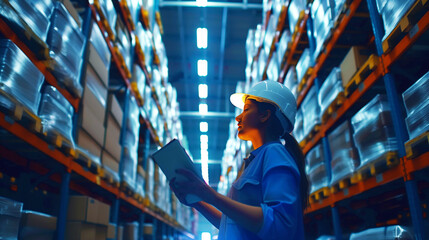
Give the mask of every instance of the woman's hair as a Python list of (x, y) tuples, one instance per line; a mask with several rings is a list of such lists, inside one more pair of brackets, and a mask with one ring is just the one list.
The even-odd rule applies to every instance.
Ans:
[[(300, 175), (300, 191), (301, 203), (304, 211), (308, 204), (309, 189), (309, 185), (305, 170), (305, 160), (304, 155), (301, 148), (295, 138), (289, 133), (285, 133), (284, 136), (278, 136), (285, 140), (285, 147), (287, 151), (291, 154), (298, 168)], [(257, 100), (249, 99), (256, 103), (258, 107), (258, 111), (261, 112), (268, 110), (272, 112), (271, 116), (273, 117), (273, 132), (278, 132), (280, 133), (279, 129), (282, 129), (281, 123), (275, 115), (275, 111), (278, 111), (278, 107), (270, 103), (255, 101)]]

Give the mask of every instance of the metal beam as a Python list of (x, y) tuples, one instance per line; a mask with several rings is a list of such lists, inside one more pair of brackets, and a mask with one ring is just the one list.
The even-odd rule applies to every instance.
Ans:
[(235, 118), (235, 114), (234, 113), (224, 112), (208, 112), (205, 114), (201, 114), (200, 112), (196, 111), (181, 111), (180, 113), (180, 117), (184, 117), (201, 118)]
[[(262, 9), (262, 4), (248, 4), (246, 0), (244, 2), (240, 3), (220, 2), (207, 2), (207, 5), (204, 7), (219, 7), (232, 8), (253, 9)], [(199, 5), (198, 5), (196, 1), (160, 1), (159, 6), (160, 7), (203, 7)]]

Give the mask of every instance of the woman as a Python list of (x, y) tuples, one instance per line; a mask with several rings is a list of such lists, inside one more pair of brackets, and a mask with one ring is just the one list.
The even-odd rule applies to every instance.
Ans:
[[(186, 176), (189, 181), (180, 182), (175, 179), (171, 179), (170, 186), (182, 203), (186, 204), (185, 198), (186, 194), (195, 194), (203, 200), (191, 205), (207, 218), (211, 223), (219, 229), (219, 239), (237, 240), (242, 239), (291, 239), (295, 240), (304, 239), (303, 220), (303, 211), (307, 205), (308, 193), (308, 184), (304, 169), (304, 157), (298, 143), (290, 134), (294, 125), (297, 105), (293, 94), (283, 85), (275, 81), (267, 80), (259, 83), (252, 87), (247, 94), (237, 93), (231, 95), (231, 102), (236, 106), (244, 110), (236, 119), (238, 123), (238, 137), (243, 140), (251, 141), (254, 149), (244, 163), (238, 177), (231, 187), (227, 196), (221, 195), (189, 171), (181, 170), (177, 172)], [(280, 142), (281, 137), (285, 140), (285, 146)]]

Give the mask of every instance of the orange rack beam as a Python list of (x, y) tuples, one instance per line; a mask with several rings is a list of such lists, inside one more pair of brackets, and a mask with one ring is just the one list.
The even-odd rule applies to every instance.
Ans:
[(73, 96), (65, 89), (59, 86), (58, 82), (43, 62), (37, 59), (37, 58), (30, 48), (22, 42), (13, 30), (0, 18), (0, 32), (7, 38), (14, 42), (26, 55), (45, 77), (46, 81), (51, 85), (55, 87), (70, 103), (74, 108), (76, 112), (78, 111), (80, 99)]
[(335, 45), (337, 41), (344, 31), (348, 24), (355, 14), (362, 0), (355, 0), (350, 4), (349, 9), (349, 14), (345, 14), (337, 28), (334, 31), (330, 40), (327, 44), (324, 51), (319, 55), (316, 65), (314, 66), (314, 70), (310, 77), (309, 76), (308, 82), (303, 90), (299, 94), (297, 101), (297, 106), (299, 107), (307, 93), (313, 85), (314, 81), (317, 76), (318, 72), (322, 67), (324, 63), (328, 57), (331, 51)]

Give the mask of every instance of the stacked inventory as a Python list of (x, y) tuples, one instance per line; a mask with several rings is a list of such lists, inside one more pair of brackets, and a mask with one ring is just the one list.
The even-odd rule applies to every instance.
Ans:
[(140, 117), (139, 119), (140, 113), (139, 108), (136, 101), (133, 97), (129, 96), (128, 99), (128, 105), (127, 120), (128, 121), (124, 122), (125, 126), (125, 132), (121, 132), (124, 136), (123, 141), (123, 153), (121, 161), (122, 161), (121, 177), (122, 183), (126, 185), (129, 188), (134, 189), (135, 185), (137, 170), (137, 165), (138, 161), (137, 156), (137, 151), (139, 139)]
[(402, 94), (404, 103), (407, 113), (406, 124), (410, 139), (414, 139), (422, 133), (429, 131), (429, 101), (427, 97), (427, 94), (429, 90), (429, 73), (427, 73), (423, 76)]
[(352, 117), (351, 121), (354, 133), (353, 136), (360, 159), (360, 164), (358, 168), (362, 168), (370, 164), (386, 163), (385, 158), (386, 160), (388, 154), (397, 151), (397, 144), (390, 112), (390, 108), (385, 95), (378, 95)]
[(316, 46), (314, 52), (313, 58), (316, 59), (320, 53), (326, 40), (330, 33), (332, 27), (333, 27), (331, 6), (330, 5), (331, 1), (327, 0), (317, 0), (312, 2), (311, 9), (311, 16), (313, 20), (313, 30), (314, 38), (316, 42)]
[(351, 127), (349, 121), (346, 121), (332, 131), (328, 136), (329, 145), (331, 153), (331, 180), (330, 185), (332, 186), (336, 184), (343, 179), (351, 177), (359, 163), (359, 159), (353, 142), (352, 137)]
[(308, 137), (310, 133), (314, 132), (315, 128), (320, 124), (320, 108), (318, 102), (318, 98), (317, 91), (315, 87), (312, 87), (307, 94), (306, 97), (303, 102), (301, 107), (303, 115), (303, 135), (304, 137)]
[(339, 68), (335, 67), (334, 67), (331, 72), (325, 80), (322, 85), (319, 91), (318, 96), (318, 101), (320, 108), (320, 116), (323, 120), (323, 117), (328, 109), (328, 108), (334, 101), (339, 100), (343, 97), (343, 90), (341, 78), (341, 72)]
[(325, 160), (323, 150), (323, 146), (319, 144), (314, 147), (314, 148), (310, 150), (306, 156), (306, 170), (310, 186), (310, 193), (313, 193), (321, 189), (329, 186), (329, 181), (325, 165)]

